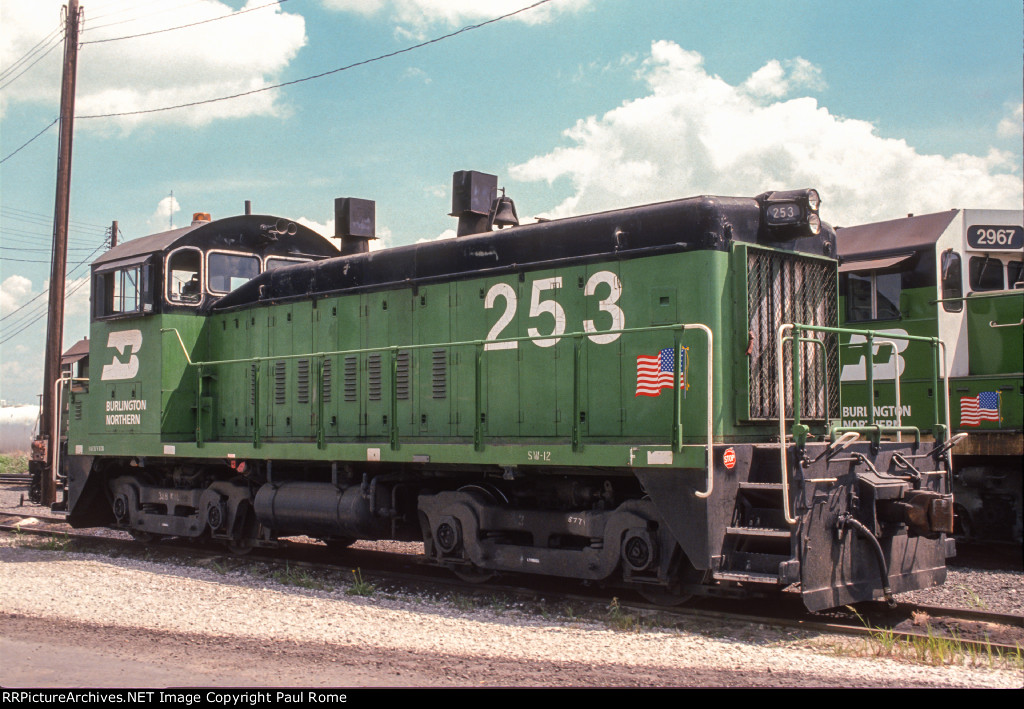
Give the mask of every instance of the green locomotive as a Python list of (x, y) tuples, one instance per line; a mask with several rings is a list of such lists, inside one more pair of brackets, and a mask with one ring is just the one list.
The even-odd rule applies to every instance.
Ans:
[[(428, 559), (472, 580), (510, 572), (536, 573), (631, 588), (659, 601), (678, 602), (694, 594), (741, 595), (794, 587), (813, 610), (943, 583), (953, 544), (948, 449), (936, 408), (937, 440), (879, 441), (872, 431), (839, 426), (839, 337), (835, 232), (819, 219), (817, 191), (768, 192), (755, 198), (698, 197), (520, 226), (510, 199), (498, 195), (496, 176), (463, 170), (452, 180), (459, 237), (372, 252), (374, 203), (350, 198), (336, 200), (336, 230), (342, 247), (272, 217), (240, 216), (128, 242), (111, 250), (93, 266), (92, 373), (85, 392), (71, 393), (64, 469), (69, 520), (76, 526), (110, 525), (144, 537), (164, 535), (220, 540), (239, 552), (291, 535), (308, 535), (342, 548), (357, 539), (422, 540)], [(909, 339), (938, 351), (937, 339)]]
[[(948, 347), (944, 371), (949, 385), (938, 390), (938, 401), (949, 400), (951, 431), (956, 435), (966, 434), (952, 452), (957, 534), (971, 540), (1022, 542), (1022, 457), (1024, 450), (1024, 217), (1020, 210), (954, 210), (838, 229), (837, 234), (841, 265), (841, 319), (852, 327), (869, 327), (881, 341), (893, 333), (939, 337)], [(928, 432), (935, 391), (926, 367), (930, 360), (919, 342), (895, 341), (890, 345), (873, 344), (871, 355), (875, 405), (869, 408), (866, 338), (856, 335), (844, 338), (841, 375), (843, 425), (864, 425), (875, 422), (913, 424)]]

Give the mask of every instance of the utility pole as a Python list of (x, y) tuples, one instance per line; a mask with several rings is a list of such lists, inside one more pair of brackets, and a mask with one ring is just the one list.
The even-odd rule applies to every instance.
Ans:
[(60, 438), (59, 426), (61, 401), (55, 386), (61, 370), (69, 205), (76, 73), (81, 13), (78, 0), (70, 0), (66, 7), (64, 60), (61, 92), (60, 123), (51, 272), (49, 288), (49, 304), (43, 388), (43, 405), (39, 435), (45, 446), (45, 469), (40, 470), (40, 504), (53, 505), (56, 497), (56, 482), (52, 474), (54, 460), (58, 453)]

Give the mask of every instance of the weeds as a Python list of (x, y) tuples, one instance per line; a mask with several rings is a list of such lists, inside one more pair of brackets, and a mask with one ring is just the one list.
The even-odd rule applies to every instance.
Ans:
[(958, 585), (954, 587), (963, 591), (964, 591), (967, 597), (967, 603), (972, 607), (980, 609), (986, 609), (986, 602), (972, 589), (964, 585)]
[(608, 623), (610, 627), (617, 630), (624, 631), (639, 632), (642, 627), (642, 621), (636, 616), (623, 610), (617, 597), (613, 597), (612, 601), (608, 608)]
[(292, 570), (286, 561), (285, 569), (274, 571), (271, 575), (272, 579), (283, 585), (287, 585), (296, 586), (308, 589), (324, 590), (327, 586), (308, 572), (300, 569)]
[(352, 585), (346, 592), (347, 595), (354, 595), (368, 597), (372, 595), (375, 591), (375, 586), (364, 580), (361, 573), (361, 569), (352, 570), (354, 580)]
[(896, 659), (910, 660), (935, 666), (946, 665), (983, 665), (993, 668), (1024, 669), (1024, 655), (1020, 648), (1009, 652), (993, 647), (987, 641), (980, 650), (974, 643), (966, 643), (956, 636), (950, 637), (939, 636), (934, 633), (927, 614), (915, 614), (913, 621), (915, 625), (924, 626), (927, 635), (902, 638), (892, 629), (874, 628), (852, 607), (847, 606), (870, 633), (866, 648), (869, 654)]

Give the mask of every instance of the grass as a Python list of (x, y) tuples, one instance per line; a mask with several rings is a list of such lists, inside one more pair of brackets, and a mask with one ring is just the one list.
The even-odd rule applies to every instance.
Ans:
[(354, 579), (351, 587), (346, 592), (347, 595), (353, 595), (367, 597), (372, 596), (376, 589), (374, 585), (364, 580), (362, 576), (361, 569), (356, 569), (351, 571)]
[(327, 588), (326, 584), (305, 570), (291, 568), (287, 562), (283, 570), (273, 571), (270, 575), (272, 579), (283, 585), (295, 586), (308, 589), (323, 590)]
[(624, 610), (621, 606), (618, 598), (614, 596), (608, 608), (607, 619), (608, 624), (612, 629), (628, 632), (640, 632), (643, 626), (643, 622), (639, 617)]
[(972, 607), (980, 609), (986, 609), (986, 602), (972, 589), (964, 585), (956, 585), (954, 588), (964, 591), (967, 597), (968, 604)]
[(956, 665), (967, 666), (986, 666), (993, 669), (1024, 669), (1024, 653), (1021, 648), (1009, 652), (986, 643), (979, 649), (975, 643), (966, 643), (956, 636), (946, 637), (935, 634), (926, 616), (915, 618), (915, 624), (924, 625), (926, 636), (900, 637), (892, 629), (874, 628), (855, 610), (847, 606), (870, 632), (864, 652), (870, 655), (900, 660), (907, 660), (934, 666)]
[(28, 465), (29, 457), (27, 453), (14, 453), (10, 454), (4, 454), (0, 455), (0, 474), (16, 474), (23, 475), (28, 473)]

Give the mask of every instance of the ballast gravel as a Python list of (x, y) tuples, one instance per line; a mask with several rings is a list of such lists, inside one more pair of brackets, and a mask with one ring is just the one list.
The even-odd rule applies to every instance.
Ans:
[[(876, 656), (867, 641), (798, 631), (696, 620), (670, 628), (645, 625), (623, 631), (608, 619), (580, 620), (561, 604), (539, 612), (509, 601), (418, 595), (377, 590), (367, 597), (349, 595), (353, 574), (342, 568), (330, 590), (306, 589), (249, 570), (225, 572), (219, 565), (189, 565), (41, 549), (21, 538), (0, 534), (0, 646), (6, 661), (0, 664), (0, 686), (163, 686), (187, 684), (195, 686), (481, 686), (954, 687), (1019, 688), (1024, 686), (1024, 671), (977, 658), (955, 657), (950, 664), (936, 665)], [(946, 587), (919, 593), (918, 602), (943, 603), (943, 599), (926, 594), (960, 594), (993, 610), (1021, 612), (1021, 573), (951, 571)], [(52, 649), (75, 645), (98, 658), (98, 671), (87, 675), (54, 665)], [(15, 657), (40, 658), (39, 670), (16, 671)], [(1001, 606), (978, 581), (993, 586)]]
[[(0, 626), (35, 618), (76, 629), (91, 628), (101, 637), (116, 636), (118, 642), (150, 645), (163, 637), (208, 647), (203, 655), (177, 658), (183, 662), (202, 662), (202, 684), (236, 684), (232, 676), (209, 675), (211, 659), (238, 649), (260, 664), (260, 677), (249, 678), (262, 687), (294, 683), (292, 674), (283, 681), (274, 665), (275, 647), (289, 650), (288, 666), (308, 647), (311, 667), (328, 663), (331, 671), (302, 678), (317, 685), (598, 686), (1022, 687), (1022, 671), (957, 665), (933, 666), (860, 655), (865, 642), (796, 632), (697, 623), (686, 629), (615, 630), (609, 623), (575, 621), (556, 614), (548, 618), (510, 606), (467, 608), (455, 601), (376, 592), (367, 598), (345, 594), (347, 583), (328, 591), (298, 588), (246, 573), (223, 573), (200, 567), (25, 548), (9, 537), (0, 541)], [(418, 672), (388, 676), (388, 667), (409, 665)], [(367, 676), (361, 658), (384, 674)], [(4, 669), (0, 667), (0, 684), (12, 686)], [(95, 686), (108, 685), (100, 675)], [(252, 647), (264, 656), (252, 657)]]

